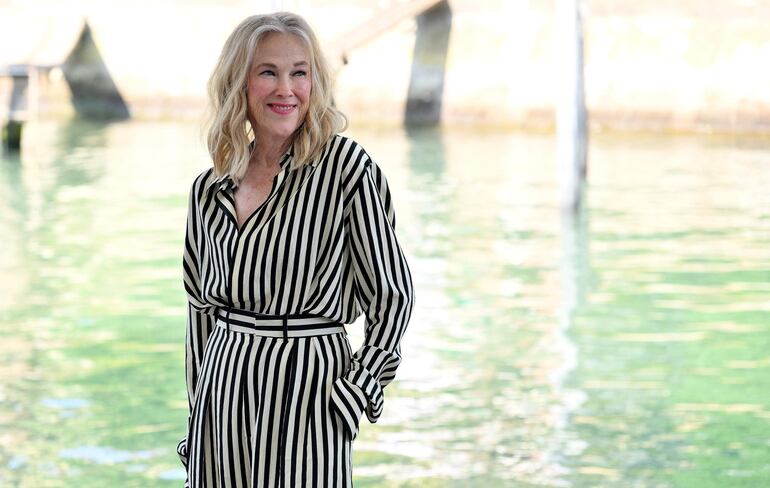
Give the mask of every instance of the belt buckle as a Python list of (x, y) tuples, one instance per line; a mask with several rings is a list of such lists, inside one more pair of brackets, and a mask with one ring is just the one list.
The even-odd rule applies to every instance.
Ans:
[(283, 315), (282, 319), (283, 327), (283, 337), (284, 341), (288, 341), (288, 312)]

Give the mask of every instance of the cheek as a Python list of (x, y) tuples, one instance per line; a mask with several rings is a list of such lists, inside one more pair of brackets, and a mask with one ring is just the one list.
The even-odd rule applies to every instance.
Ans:
[(253, 82), (248, 85), (247, 96), (250, 103), (258, 103), (268, 94), (270, 89), (263, 83)]
[(302, 97), (306, 102), (309, 101), (312, 86), (310, 81), (309, 79), (305, 81), (299, 86), (299, 88), (298, 92), (301, 93)]

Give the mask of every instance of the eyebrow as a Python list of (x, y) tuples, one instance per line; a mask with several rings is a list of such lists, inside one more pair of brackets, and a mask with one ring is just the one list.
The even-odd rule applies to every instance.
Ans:
[[(274, 64), (270, 63), (260, 63), (257, 67), (257, 68), (262, 67), (269, 67), (276, 68), (278, 67)], [(294, 63), (293, 67), (302, 66), (308, 66), (308, 63), (305, 61), (302, 61)]]

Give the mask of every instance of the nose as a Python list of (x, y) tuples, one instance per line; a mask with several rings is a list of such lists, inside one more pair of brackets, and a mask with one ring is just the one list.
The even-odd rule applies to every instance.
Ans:
[(292, 85), (290, 78), (286, 76), (281, 76), (283, 77), (279, 77), (278, 82), (276, 89), (276, 94), (280, 96), (290, 96), (293, 94)]

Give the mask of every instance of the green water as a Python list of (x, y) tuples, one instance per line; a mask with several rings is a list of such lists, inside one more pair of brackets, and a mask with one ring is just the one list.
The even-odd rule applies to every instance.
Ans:
[[(383, 168), (393, 188), (399, 235), (413, 272), (418, 302), (403, 344), (404, 359), (396, 381), (387, 388), (384, 414), (375, 426), (365, 421), (353, 446), (356, 487), (769, 487), (770, 481), (770, 142), (722, 141), (694, 138), (594, 136), (591, 141), (587, 210), (571, 222), (559, 217), (552, 137), (526, 134), (356, 129), (348, 133), (364, 145)], [(132, 122), (107, 125), (59, 122), (28, 125), (22, 156), (1, 156), (0, 170), (0, 487), (177, 487), (184, 475), (174, 449), (187, 421), (184, 381), (184, 302), (180, 264), (187, 192), (193, 177), (208, 164), (194, 125)], [(361, 343), (361, 321), (351, 327), (351, 343)]]

